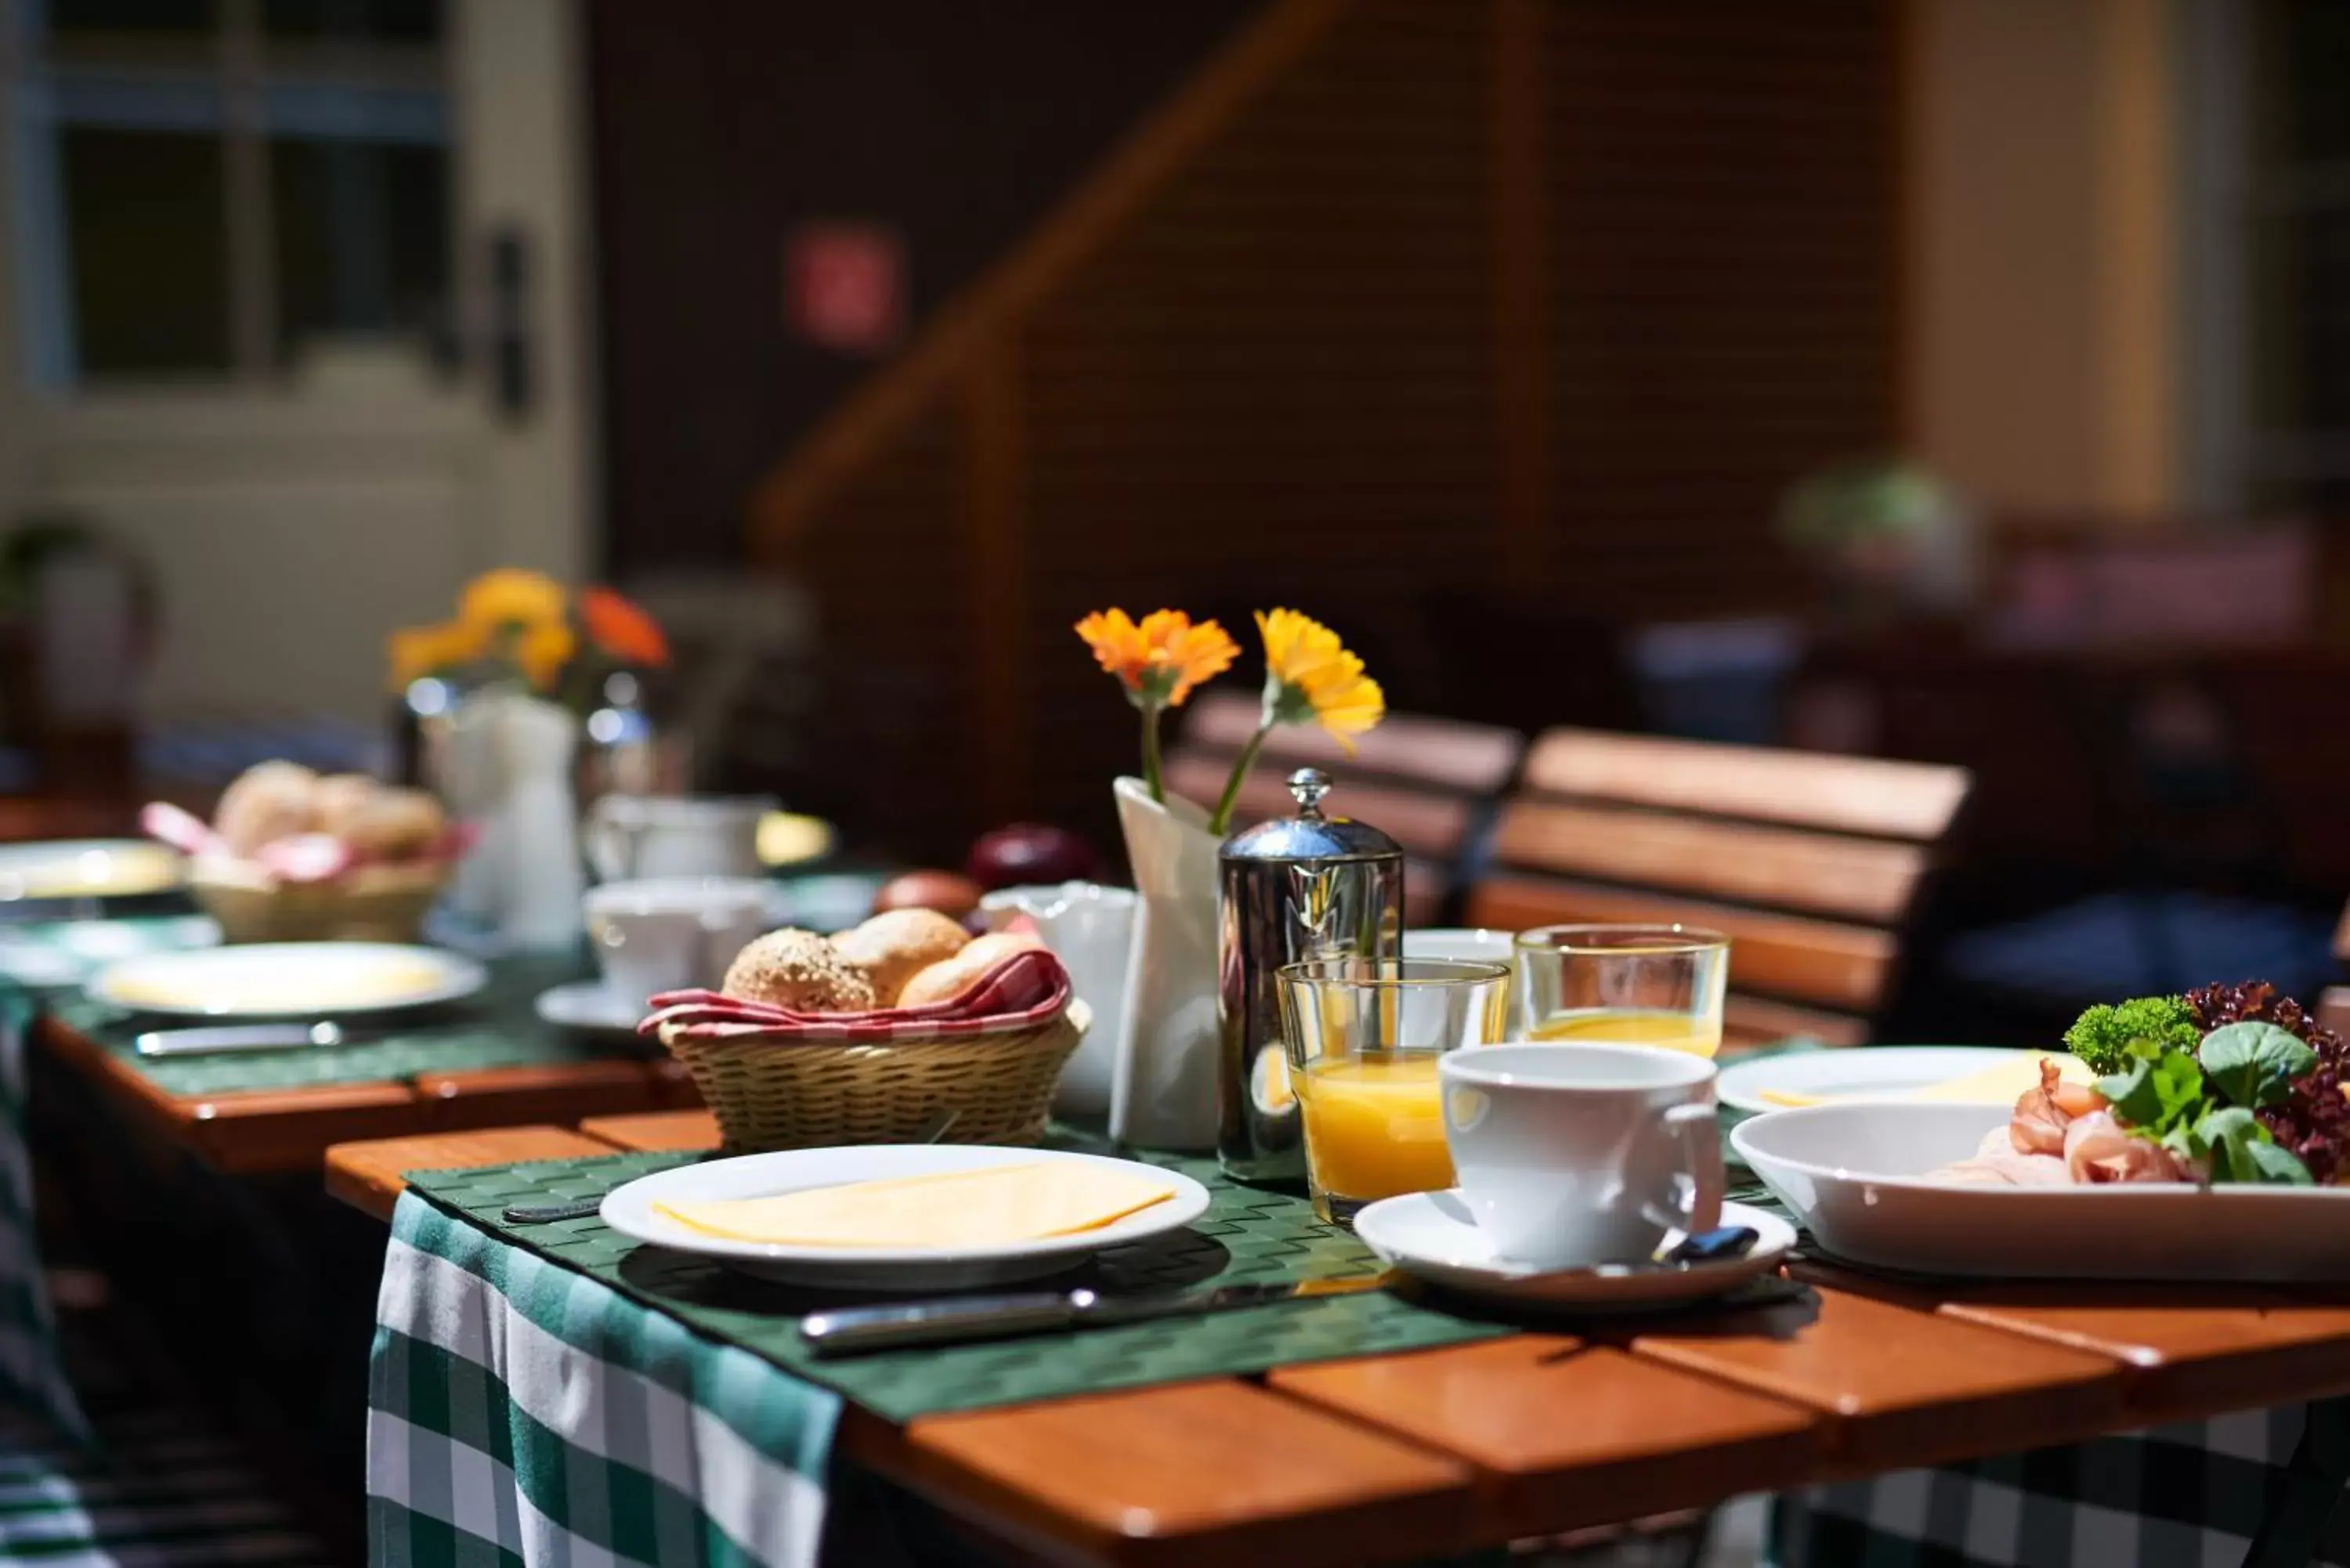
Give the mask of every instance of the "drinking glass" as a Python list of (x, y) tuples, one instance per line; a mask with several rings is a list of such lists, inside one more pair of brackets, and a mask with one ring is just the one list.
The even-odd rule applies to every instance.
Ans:
[(1503, 965), (1467, 961), (1342, 957), (1289, 964), (1279, 971), (1287, 1065), (1302, 1114), (1310, 1193), (1317, 1214), (1344, 1225), (1368, 1201), (1402, 1193), (1443, 1189), (1454, 1184), (1441, 1113), (1436, 1062), (1448, 1051), (1503, 1039), (1510, 971)]
[(1516, 1000), (1527, 1038), (1651, 1045), (1711, 1058), (1720, 1048), (1731, 942), (1720, 932), (1676, 924), (1557, 925), (1522, 931), (1516, 939)]

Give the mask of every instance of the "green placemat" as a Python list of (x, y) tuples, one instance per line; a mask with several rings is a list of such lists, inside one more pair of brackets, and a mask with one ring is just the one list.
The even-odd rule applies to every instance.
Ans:
[[(806, 1380), (831, 1387), (889, 1419), (1212, 1376), (1253, 1374), (1295, 1363), (1428, 1348), (1517, 1332), (1513, 1326), (1471, 1320), (1378, 1289), (1243, 1309), (958, 1346), (930, 1347), (821, 1362), (806, 1354), (796, 1334), (799, 1315), (853, 1299), (755, 1280), (702, 1259), (639, 1245), (592, 1218), (533, 1226), (505, 1226), (500, 1216), (509, 1203), (557, 1201), (599, 1195), (639, 1176), (690, 1162), (691, 1156), (637, 1154), (410, 1175), (412, 1189), (498, 1238), (579, 1271), (718, 1340), (747, 1349)], [(1213, 1159), (1136, 1156), (1199, 1179), (1211, 1193), (1210, 1210), (1182, 1233), (1109, 1250), (1052, 1283), (1127, 1293), (1226, 1282), (1371, 1278), (1382, 1270), (1377, 1257), (1352, 1235), (1317, 1220), (1305, 1199), (1242, 1186), (1222, 1176)]]
[(570, 955), (536, 955), (489, 961), (489, 985), (474, 996), (446, 1006), (386, 1016), (380, 1033), (363, 1016), (348, 1022), (356, 1042), (330, 1048), (151, 1059), (138, 1056), (130, 1041), (144, 1029), (190, 1023), (137, 1017), (74, 992), (55, 994), (47, 1003), (57, 1019), (95, 1040), (166, 1093), (182, 1097), (344, 1083), (405, 1080), (420, 1074), (581, 1061), (657, 1053), (628, 1036), (581, 1033), (539, 1021), (533, 1003), (543, 990), (590, 972), (583, 960)]

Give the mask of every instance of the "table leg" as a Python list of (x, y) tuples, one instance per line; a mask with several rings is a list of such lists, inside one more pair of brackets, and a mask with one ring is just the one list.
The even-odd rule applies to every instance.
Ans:
[(2331, 1517), (2350, 1485), (2350, 1398), (2337, 1398), (2311, 1404), (2304, 1431), (2286, 1469), (2286, 1490), (2268, 1511), (2244, 1561), (2244, 1568), (2304, 1568), (2317, 1558)]

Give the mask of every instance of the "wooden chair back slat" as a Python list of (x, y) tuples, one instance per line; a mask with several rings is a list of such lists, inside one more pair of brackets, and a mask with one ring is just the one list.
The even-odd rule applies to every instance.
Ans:
[(1638, 886), (1887, 924), (1903, 919), (1928, 867), (1929, 857), (1918, 845), (1608, 806), (1572, 805), (1521, 797), (1503, 807), (1493, 849), (1500, 863)]
[(1962, 768), (1560, 728), (1542, 734), (1527, 755), (1522, 787), (1529, 793), (1773, 823), (1834, 832), (1932, 842), (1949, 831), (1970, 785)]
[[(1260, 766), (1285, 773), (1300, 766), (1320, 766), (1347, 776), (1374, 774), (1471, 797), (1495, 795), (1509, 784), (1524, 748), (1522, 734), (1499, 727), (1407, 713), (1391, 713), (1374, 730), (1358, 738), (1351, 756), (1333, 736), (1310, 727), (1286, 727), (1272, 732), (1260, 757)], [(1236, 756), (1255, 731), (1260, 719), (1260, 699), (1237, 692), (1214, 691), (1194, 698), (1181, 736), (1182, 749)]]
[(1513, 929), (1568, 922), (1675, 921), (1721, 929), (1733, 942), (1724, 1046), (1732, 1049), (1797, 1034), (1840, 1045), (1864, 1043), (1898, 974), (1901, 935), (1971, 790), (1971, 774), (1960, 768), (1564, 728), (1542, 733), (1529, 749), (1519, 785), (1496, 819), (1487, 873), (1466, 899), (1470, 924)]
[(1890, 931), (1703, 902), (1637, 889), (1501, 873), (1481, 881), (1470, 893), (1466, 919), (1472, 926), (1515, 929), (1561, 923), (1675, 922), (1722, 931), (1732, 940), (1732, 975), (1739, 987), (1828, 1008), (1866, 1012), (1880, 1002), (1898, 954), (1898, 942)]
[[(1482, 837), (1495, 799), (1514, 775), (1525, 742), (1523, 735), (1503, 728), (1419, 715), (1389, 713), (1349, 756), (1334, 738), (1318, 730), (1294, 726), (1274, 731), (1245, 775), (1235, 801), (1233, 826), (1240, 828), (1297, 810), (1284, 781), (1299, 766), (1319, 766), (1331, 774), (1336, 785), (1327, 805), (1332, 813), (1372, 824), (1393, 837), (1407, 852), (1406, 919), (1412, 926), (1441, 924), (1453, 899), (1464, 858)], [(1203, 692), (1190, 703), (1180, 740), (1170, 751), (1164, 773), (1169, 791), (1212, 808), (1259, 722), (1259, 701), (1242, 692)]]
[[(1330, 813), (1374, 824), (1410, 853), (1441, 862), (1461, 853), (1475, 815), (1476, 803), (1468, 798), (1424, 794), (1367, 781), (1349, 781), (1329, 797)], [(1170, 759), (1165, 772), (1169, 791), (1212, 809), (1229, 777), (1229, 763), (1196, 753)], [(1245, 776), (1235, 804), (1234, 823), (1247, 824), (1295, 814), (1297, 807), (1282, 775), (1259, 767)]]

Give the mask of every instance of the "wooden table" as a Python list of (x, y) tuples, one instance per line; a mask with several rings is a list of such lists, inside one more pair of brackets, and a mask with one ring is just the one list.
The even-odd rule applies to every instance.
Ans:
[[(840, 1430), (844, 1450), (996, 1539), (1055, 1563), (1302, 1567), (1408, 1560), (1719, 1502), (1733, 1495), (2048, 1446), (2191, 1417), (2350, 1394), (2350, 1293), (1989, 1284), (1927, 1289), (1802, 1266), (1805, 1298), (1680, 1327), (1651, 1321), (1584, 1335), (1533, 1334), (1418, 1353), (1283, 1368), (1260, 1379), (1229, 1378), (918, 1419), (899, 1427), (851, 1407)], [(494, 1163), (611, 1148), (691, 1149), (717, 1146), (706, 1111), (592, 1118), (575, 1134), (544, 1126), (330, 1150), (329, 1184), (372, 1212), (388, 1216), (401, 1170)]]
[(34, 1043), (93, 1080), (137, 1120), (228, 1173), (240, 1175), (318, 1169), (328, 1147), (355, 1140), (442, 1134), (550, 1122), (567, 1126), (583, 1117), (699, 1104), (698, 1093), (675, 1062), (614, 1059), (418, 1075), (413, 1080), (348, 1083), (203, 1096), (172, 1096), (91, 1038), (46, 1014), (34, 1026)]

